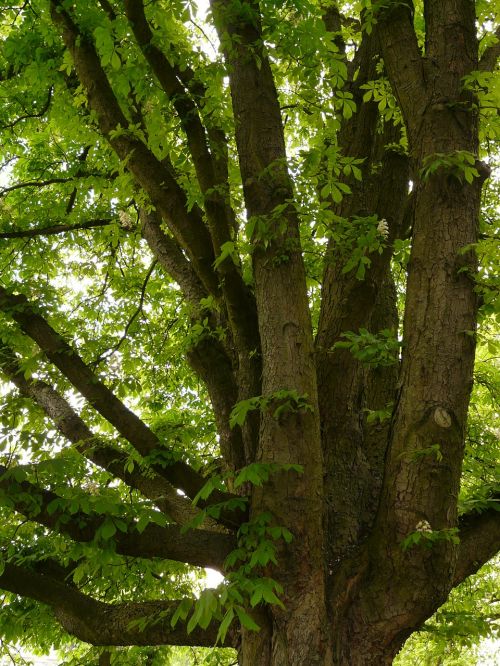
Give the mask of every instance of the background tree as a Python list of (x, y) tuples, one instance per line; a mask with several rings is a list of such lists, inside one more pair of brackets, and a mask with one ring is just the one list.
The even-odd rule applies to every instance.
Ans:
[[(495, 160), (498, 135), (497, 7), (494, 1), (450, 0), (351, 2), (213, 0), (206, 23), (186, 2), (33, 0), (4, 8), (1, 22), (2, 160), (6, 180), (1, 195), (1, 370), (9, 383), (3, 394), (2, 557), (1, 589), (7, 591), (0, 621), (5, 638), (24, 628), (44, 647), (70, 635), (94, 646), (225, 646), (237, 648), (241, 665), (390, 664), (406, 639), (444, 603), (451, 590), (496, 554), (500, 544), (495, 468), (498, 454), (498, 363), (495, 253), (496, 181), (484, 186)], [(193, 566), (222, 570), (227, 583), (192, 600)], [(169, 650), (128, 652), (125, 663), (165, 663)], [(482, 635), (490, 633), (494, 617), (485, 617)], [(473, 409), (466, 419), (475, 378)]]

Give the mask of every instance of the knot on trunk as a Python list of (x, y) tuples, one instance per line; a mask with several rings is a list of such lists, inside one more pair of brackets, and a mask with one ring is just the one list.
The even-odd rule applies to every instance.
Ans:
[(433, 417), (436, 424), (440, 427), (444, 428), (448, 428), (451, 426), (452, 420), (450, 415), (447, 410), (439, 406), (435, 409)]

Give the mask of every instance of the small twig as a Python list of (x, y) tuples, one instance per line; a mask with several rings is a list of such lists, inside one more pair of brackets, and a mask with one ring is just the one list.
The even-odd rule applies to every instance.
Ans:
[(210, 46), (213, 50), (216, 55), (218, 51), (218, 50), (216, 46), (212, 40), (208, 35), (204, 29), (203, 29), (191, 16), (190, 21), (194, 26), (197, 30), (198, 29), (203, 36), (207, 41)]
[(41, 112), (31, 114), (27, 113), (24, 115), (20, 116), (10, 123), (3, 125), (1, 129), (7, 129), (15, 127), (18, 123), (28, 119), (35, 118), (39, 118), (43, 117), (48, 110), (52, 99), (53, 91), (53, 85), (49, 89), (47, 102), (44, 106), (40, 111)]
[[(23, 664), (27, 666), (31, 666), (32, 662), (25, 659), (21, 653), (21, 651), (15, 646), (10, 645), (4, 641), (5, 640), (0, 639), (0, 644), (1, 648), (7, 655), (11, 661), (14, 666), (21, 664)], [(14, 652), (18, 655), (17, 659), (13, 656), (12, 652)]]
[[(90, 146), (86, 146), (78, 157), (80, 164), (76, 172), (75, 176), (81, 176), (83, 172), (83, 166), (87, 158), (90, 151)], [(73, 210), (75, 203), (78, 190), (79, 189), (75, 186), (69, 197), (65, 212), (68, 214)]]
[(157, 260), (154, 259), (147, 273), (141, 288), (139, 304), (127, 323), (123, 334), (116, 344), (98, 357), (92, 364), (93, 368), (101, 362), (109, 358), (117, 351), (118, 351), (127, 338), (129, 330), (131, 326), (142, 311), (148, 282), (157, 264)]
[(20, 183), (4, 188), (0, 192), (0, 198), (4, 196), (8, 193), (15, 190), (20, 189), (27, 187), (45, 187), (53, 184), (70, 182), (74, 180), (75, 176), (69, 177), (58, 177), (50, 178), (46, 180), (34, 181), (28, 181)]

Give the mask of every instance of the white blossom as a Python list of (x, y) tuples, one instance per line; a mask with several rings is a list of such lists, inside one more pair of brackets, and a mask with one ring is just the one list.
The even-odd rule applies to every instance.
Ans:
[(387, 240), (389, 235), (389, 228), (387, 220), (383, 217), (378, 223), (377, 227), (377, 231), (383, 238)]
[(119, 219), (122, 226), (129, 229), (133, 227), (133, 222), (131, 217), (128, 212), (127, 212), (123, 210), (119, 210), (118, 215)]
[(422, 520), (417, 523), (416, 527), (416, 531), (419, 532), (423, 533), (428, 532), (433, 532), (432, 528), (430, 524), (427, 520)]

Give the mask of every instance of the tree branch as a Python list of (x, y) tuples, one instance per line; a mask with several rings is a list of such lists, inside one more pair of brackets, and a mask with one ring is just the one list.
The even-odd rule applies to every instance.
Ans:
[[(182, 83), (177, 76), (174, 68), (161, 50), (153, 43), (153, 34), (146, 18), (142, 0), (124, 0), (125, 12), (137, 42), (144, 56), (167, 96), (171, 101), (181, 121), (182, 126), (186, 134), (190, 153), (192, 157), (200, 187), (203, 193), (217, 185), (211, 155), (208, 148), (208, 142), (205, 129), (202, 123), (196, 106)], [(216, 197), (216, 202), (223, 207), (212, 212), (216, 213), (211, 230), (212, 237), (215, 245), (220, 246), (231, 238), (230, 230), (223, 201), (219, 201), (220, 197)]]
[(139, 302), (136, 308), (128, 320), (123, 332), (118, 342), (104, 352), (100, 354), (96, 361), (94, 361), (95, 367), (104, 360), (116, 353), (127, 339), (130, 328), (139, 315), (143, 313), (144, 302), (148, 283), (158, 263), (156, 258), (154, 258), (146, 274), (140, 290)]
[[(222, 245), (231, 241), (234, 216), (228, 204), (228, 196), (221, 193), (220, 189), (229, 190), (227, 179), (221, 181), (217, 178), (215, 165), (208, 146), (209, 140), (196, 106), (180, 79), (162, 51), (154, 45), (152, 33), (144, 12), (144, 6), (141, 0), (125, 0), (126, 14), (142, 52), (172, 103), (180, 119), (187, 138), (189, 150), (192, 157), (201, 191), (205, 196), (204, 206), (215, 254), (220, 255)], [(221, 277), (221, 286), (235, 343), (239, 351), (241, 359), (247, 358), (257, 349), (259, 341), (255, 303), (251, 293), (244, 283), (240, 265), (236, 265), (232, 257), (228, 256), (224, 261), (219, 263), (217, 269)], [(256, 368), (249, 368), (249, 372), (257, 372)]]
[[(218, 627), (216, 623), (212, 623), (204, 630), (198, 626), (188, 635), (185, 623), (180, 622), (172, 629), (171, 619), (180, 602), (172, 600), (160, 601), (130, 602), (113, 604), (104, 603), (82, 593), (52, 576), (33, 572), (25, 567), (7, 563), (3, 572), (0, 576), (0, 588), (16, 594), (28, 597), (52, 607), (55, 617), (67, 632), (81, 640), (94, 645), (116, 646), (137, 645), (187, 645), (213, 647), (216, 642)], [(236, 645), (236, 630), (228, 633), (224, 646), (229, 647)]]
[(28, 119), (39, 118), (43, 117), (48, 110), (50, 106), (52, 99), (53, 91), (53, 87), (51, 86), (48, 92), (48, 97), (46, 102), (40, 111), (36, 113), (25, 113), (25, 115), (19, 116), (13, 121), (2, 126), (0, 129), (4, 130), (6, 129), (15, 127), (18, 123)]
[(86, 174), (75, 175), (68, 177), (55, 177), (43, 180), (25, 181), (27, 182), (17, 183), (11, 186), (0, 189), (0, 198), (13, 191), (29, 187), (46, 187), (54, 184), (71, 182), (80, 178), (95, 176), (101, 176), (104, 174), (94, 173), (84, 173)]
[[(183, 533), (180, 527), (175, 525), (160, 526), (153, 523), (148, 524), (143, 531), (137, 531), (137, 523), (120, 518), (121, 522), (127, 522), (127, 532), (117, 531), (113, 537), (117, 554), (140, 558), (157, 558), (174, 560), (201, 567), (211, 567), (222, 571), (224, 561), (230, 552), (236, 548), (236, 541), (233, 535), (226, 534), (197, 529)], [(27, 481), (17, 482), (9, 475), (10, 470), (0, 465), (0, 488), (12, 502), (15, 510), (28, 518), (79, 542), (94, 542), (99, 529), (109, 517), (94, 512), (86, 513), (80, 511), (70, 514), (64, 511), (65, 500), (57, 494), (37, 486)]]
[[(240, 6), (226, 0), (212, 0), (211, 4), (214, 23), (225, 50), (235, 122), (235, 135), (247, 215), (268, 225), (268, 244), (255, 232), (252, 238), (255, 247), (252, 256), (259, 329), (262, 371), (238, 377), (240, 388), (239, 400), (261, 393), (272, 393), (277, 387), (291, 386), (311, 396), (316, 396), (316, 385), (308, 384), (312, 377), (309, 361), (313, 353), (303, 259), (301, 251), (297, 211), (292, 203), (294, 199), (293, 185), (288, 169), (285, 141), (277, 90), (263, 36), (259, 3), (253, 0)], [(292, 452), (291, 437), (283, 430), (268, 437), (274, 453), (261, 451), (261, 456), (274, 456), (281, 446), (277, 438), (286, 438), (288, 444), (282, 444), (287, 456), (300, 455)], [(254, 453), (257, 428), (250, 424), (246, 447), (251, 457)], [(293, 344), (284, 333), (284, 328), (296, 331)], [(309, 449), (307, 462), (314, 466), (315, 454)], [(265, 439), (263, 421), (260, 425), (260, 445)], [(292, 348), (301, 348), (301, 354), (289, 353)], [(269, 424), (269, 433), (275, 428)]]
[(462, 67), (454, 73), (454, 63), (458, 61), (470, 63), (471, 70), (476, 70), (478, 66), (477, 57), (476, 16), (475, 7), (476, 3), (465, 0), (424, 0), (424, 16), (426, 32), (425, 37), (425, 49), (426, 57), (439, 69), (434, 72), (439, 80), (439, 70), (451, 81), (455, 76), (459, 77), (456, 83), (457, 87), (462, 87)]
[(50, 225), (45, 227), (19, 230), (4, 231), (0, 232), (0, 239), (21, 238), (31, 238), (41, 236), (55, 235), (69, 232), (107, 226), (111, 224), (114, 220), (110, 219), (96, 219), (74, 224), (60, 224)]
[[(198, 341), (187, 351), (187, 358), (190, 365), (206, 385), (210, 396), (220, 438), (221, 451), (225, 460), (237, 469), (246, 464), (241, 437), (241, 431), (239, 427), (233, 429), (229, 427), (229, 415), (234, 405), (238, 400), (238, 393), (233, 371), (232, 362), (223, 344), (213, 336)], [(206, 315), (199, 303), (206, 295), (189, 262), (176, 242), (162, 231), (157, 213), (141, 210), (140, 216), (143, 235), (161, 265), (178, 283), (197, 316), (201, 318)], [(209, 315), (209, 320), (214, 318)]]
[[(382, 255), (375, 257), (364, 281), (348, 276), (341, 275), (342, 262), (332, 265), (329, 277), (337, 276), (338, 280), (326, 285), (325, 293), (331, 300), (323, 302), (335, 308), (335, 316), (330, 317), (333, 325), (330, 334), (323, 319), (318, 341), (321, 345), (317, 355), (320, 410), (322, 417), (322, 433), (325, 461), (325, 492), (330, 500), (327, 504), (331, 531), (337, 535), (331, 546), (335, 551), (335, 559), (339, 559), (362, 538), (367, 523), (371, 522), (377, 507), (385, 452), (387, 445), (387, 429), (383, 428), (380, 438), (367, 437), (358, 410), (371, 409), (384, 409), (389, 401), (394, 400), (397, 375), (397, 365), (392, 375), (392, 391), (388, 387), (384, 392), (388, 397), (384, 404), (375, 405), (367, 403), (368, 396), (377, 388), (374, 384), (383, 382), (387, 374), (384, 368), (369, 374), (366, 369), (347, 349), (331, 349), (343, 331), (357, 331), (364, 326), (375, 333), (388, 326), (375, 327), (371, 321), (371, 314), (378, 313), (374, 306), (380, 307), (379, 298), (388, 275), (391, 252), (389, 248)], [(399, 201), (395, 191), (395, 202)]]
[(405, 4), (398, 2), (391, 7), (380, 10), (379, 22), (377, 26), (382, 54), (390, 81), (406, 122), (406, 126), (410, 131), (416, 124), (408, 122), (410, 117), (414, 118), (422, 115), (426, 105), (426, 87), (423, 62), (413, 24), (412, 10), (409, 3)]
[[(453, 580), (453, 586), (457, 585), (469, 576), (477, 572), (479, 568), (496, 555), (500, 550), (500, 512), (492, 507), (482, 512), (472, 512), (462, 515), (459, 521), (459, 535), (460, 539), (458, 559)], [(496, 502), (500, 502), (500, 496), (498, 495), (493, 498)]]
[[(75, 449), (96, 465), (106, 470), (132, 488), (139, 490), (143, 496), (153, 501), (157, 507), (171, 519), (180, 524), (184, 524), (191, 521), (198, 516), (199, 512), (188, 499), (178, 494), (175, 487), (149, 467), (142, 473), (140, 464), (130, 468), (130, 458), (128, 454), (106, 443), (94, 434), (66, 401), (54, 388), (42, 381), (25, 378), (18, 359), (10, 349), (2, 344), (0, 348), (0, 369), (23, 395), (35, 401), (53, 421), (61, 434), (74, 444)], [(217, 529), (216, 523), (208, 518), (201, 525), (207, 528)]]
[(65, 45), (71, 54), (79, 80), (87, 92), (89, 106), (96, 114), (100, 129), (122, 161), (126, 161), (127, 167), (161, 213), (175, 237), (187, 252), (198, 275), (208, 291), (216, 296), (219, 292), (218, 282), (212, 267), (215, 258), (210, 235), (203, 221), (202, 214), (196, 205), (189, 212), (185, 193), (173, 177), (169, 169), (157, 159), (133, 129), (129, 129), (129, 123), (119, 104), (93, 45), (85, 35), (81, 34), (60, 0), (52, 0), (51, 5), (52, 21), (61, 32)]
[[(86, 161), (90, 151), (90, 146), (88, 145), (83, 148), (82, 152), (78, 156), (78, 160), (80, 164), (76, 171), (76, 176), (81, 176), (83, 172)], [(65, 212), (68, 216), (72, 211), (75, 204), (78, 191), (78, 188), (75, 186), (70, 195), (67, 203)]]
[[(47, 414), (56, 421), (58, 429), (75, 444), (82, 453), (128, 484), (138, 488), (145, 496), (163, 504), (158, 507), (179, 522), (184, 523), (193, 519), (198, 512), (186, 499), (178, 495), (175, 488), (180, 486), (188, 496), (193, 497), (205, 483), (205, 479), (184, 462), (174, 462), (166, 466), (152, 466), (157, 475), (152, 475), (149, 466), (147, 476), (137, 472), (126, 472), (129, 460), (127, 456), (106, 445), (100, 446), (99, 439), (95, 438), (86, 425), (61, 396), (43, 381), (29, 382), (25, 380), (19, 364), (8, 347), (0, 345), (0, 367), (20, 389), (39, 403)], [(102, 384), (71, 348), (39, 315), (35, 315), (28, 305), (30, 311), (41, 326), (40, 335), (47, 335), (46, 341), (53, 352), (43, 349), (48, 357), (54, 355), (63, 361), (73, 357), (77, 365), (71, 372), (90, 391), (87, 395), (80, 391), (106, 420), (113, 424), (103, 413), (108, 413), (119, 424), (123, 418), (123, 428), (136, 438), (137, 446), (127, 436), (123, 435), (141, 455), (147, 456), (149, 451), (159, 450), (167, 452), (168, 448), (156, 436), (134, 413), (129, 411), (106, 386)], [(239, 513), (222, 511), (218, 521), (232, 528), (239, 525), (245, 517)], [(212, 493), (210, 502), (200, 500), (199, 508), (228, 500), (231, 496), (217, 490)], [(0, 286), (0, 310), (2, 307), (2, 296), (5, 291)], [(96, 408), (95, 401), (104, 408), (104, 412)], [(205, 525), (214, 524), (208, 518)], [(26, 299), (21, 297), (22, 303), (26, 304)], [(63, 345), (59, 350), (57, 344)]]
[(499, 26), (495, 32), (496, 43), (490, 45), (484, 52), (479, 62), (478, 69), (481, 71), (492, 72), (495, 68), (499, 58), (500, 58), (500, 28)]
[(380, 116), (376, 102), (363, 102), (364, 84), (379, 78), (376, 67), (381, 54), (376, 26), (370, 35), (364, 33), (355, 60), (356, 78), (346, 83), (346, 88), (352, 95), (358, 109), (351, 119), (343, 121), (338, 137), (338, 144), (342, 154), (361, 160), (362, 180), (349, 179), (351, 194), (338, 204), (331, 202), (331, 212), (350, 222), (352, 234), (364, 217), (371, 215), (387, 220), (388, 238), (379, 237), (381, 253), (373, 252), (369, 255), (370, 263), (362, 280), (356, 275), (356, 268), (346, 273), (344, 269), (347, 259), (345, 244), (330, 239), (325, 257), (321, 304), (316, 343), (316, 356), (325, 471), (325, 485), (328, 531), (337, 537), (329, 543), (331, 561), (338, 561), (362, 540), (376, 510), (383, 462), (387, 442), (382, 436), (376, 439), (366, 437), (360, 415), (369, 406), (366, 400), (375, 387), (368, 385), (382, 378), (382, 373), (372, 373), (371, 382), (366, 368), (346, 349), (333, 349), (344, 332), (367, 328), (375, 333), (387, 326), (374, 327), (371, 318), (381, 304), (378, 299), (389, 274), (393, 243), (399, 234), (408, 186), (409, 158), (385, 147), (399, 142), (401, 130), (388, 121), (379, 132)]
[[(17, 322), (23, 331), (37, 343), (47, 357), (102, 416), (145, 457), (155, 451), (161, 450), (165, 451), (166, 447), (141, 419), (124, 405), (109, 388), (102, 383), (76, 352), (47, 322), (40, 314), (36, 313), (24, 295), (13, 295), (0, 286), (0, 309)], [(160, 471), (165, 478), (182, 489), (189, 497), (194, 497), (206, 481), (187, 464), (182, 462), (173, 462)]]
[(161, 229), (161, 219), (155, 211), (147, 211), (142, 208), (140, 212), (140, 216), (142, 235), (147, 242), (153, 254), (164, 269), (179, 285), (186, 299), (194, 306), (199, 308), (201, 300), (207, 297), (208, 293), (199, 279), (191, 264), (184, 254), (178, 243)]

